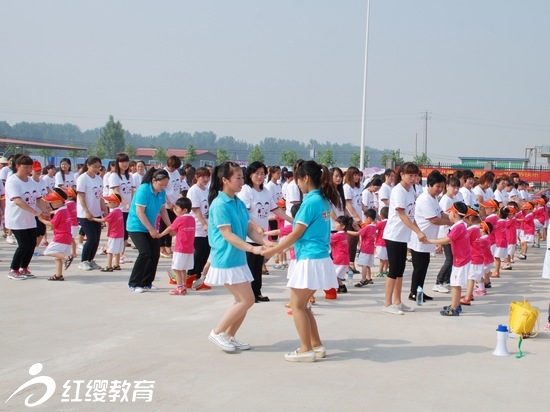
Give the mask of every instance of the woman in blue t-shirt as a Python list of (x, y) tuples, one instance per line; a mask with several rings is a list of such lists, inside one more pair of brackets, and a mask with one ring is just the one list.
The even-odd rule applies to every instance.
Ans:
[(338, 193), (327, 168), (318, 164), (314, 160), (299, 162), (295, 175), (295, 179), (300, 189), (304, 194), (302, 205), (294, 218), (293, 231), (276, 246), (263, 252), (262, 255), (267, 258), (294, 245), (296, 256), (296, 263), (289, 268), (287, 286), (291, 288), (290, 301), (294, 321), (302, 346), (295, 351), (284, 356), (287, 361), (298, 362), (312, 362), (326, 355), (326, 351), (321, 341), (313, 313), (308, 309), (307, 304), (317, 289), (329, 289), (339, 287), (333, 263), (329, 255), (330, 251), (330, 229), (331, 211), (330, 202), (338, 205)]
[[(204, 282), (210, 285), (224, 285), (231, 293), (236, 301), (227, 310), (209, 336), (209, 340), (216, 344), (224, 351), (246, 350), (250, 348), (249, 344), (238, 341), (235, 336), (246, 315), (249, 308), (256, 302), (250, 283), (254, 279), (247, 264), (246, 252), (260, 255), (263, 249), (263, 244), (269, 245), (251, 222), (246, 205), (235, 195), (242, 189), (244, 182), (243, 173), (239, 165), (233, 162), (225, 162), (215, 168), (212, 177), (209, 195), (209, 204), (208, 239), (211, 247), (210, 256), (211, 265)], [(246, 242), (247, 236), (259, 245), (254, 246)]]
[(165, 206), (166, 200), (165, 189), (169, 182), (169, 176), (167, 171), (163, 169), (156, 170), (152, 168), (144, 176), (141, 184), (137, 189), (132, 200), (127, 221), (127, 230), (139, 253), (132, 270), (128, 285), (129, 289), (135, 293), (141, 293), (147, 290), (154, 290), (158, 288), (153, 285), (160, 255), (160, 235), (156, 228), (156, 219), (159, 214), (164, 222), (169, 226), (171, 225)]

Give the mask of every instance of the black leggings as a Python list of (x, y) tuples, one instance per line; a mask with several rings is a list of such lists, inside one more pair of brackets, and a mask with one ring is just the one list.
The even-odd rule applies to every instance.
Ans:
[(410, 293), (416, 296), (417, 289), (419, 285), (424, 290), (424, 284), (428, 268), (430, 261), (430, 252), (419, 252), (411, 250), (413, 269), (411, 281)]
[(159, 259), (160, 257), (160, 250), (159, 239), (150, 237), (152, 236), (147, 232), (130, 232), (129, 234), (132, 241), (139, 253), (132, 270), (128, 284), (132, 287), (138, 287), (151, 286), (155, 278)]
[(407, 256), (407, 243), (388, 240), (386, 238), (386, 247), (388, 254), (389, 268), (389, 272), (387, 276), (392, 279), (402, 278), (405, 269)]
[(199, 279), (206, 264), (210, 253), (210, 246), (208, 241), (208, 237), (195, 237), (194, 242), (194, 267), (187, 273), (190, 275), (195, 275), (197, 279)]
[(17, 240), (18, 246), (13, 256), (10, 268), (13, 270), (27, 269), (33, 256), (34, 251), (36, 246), (37, 230), (36, 228), (31, 228), (27, 229), (12, 229), (13, 234)]
[[(253, 253), (247, 252), (246, 255), (247, 259), (247, 263), (250, 270), (254, 279), (251, 283), (251, 287), (256, 298), (262, 295), (261, 291), (262, 285), (262, 280), (263, 272), (262, 270), (264, 261), (264, 257)], [(258, 246), (258, 244), (248, 242), (253, 246)]]
[(451, 246), (450, 244), (445, 244), (447, 245), (443, 245), (443, 249), (445, 257), (445, 260), (437, 276), (436, 280), (436, 284), (440, 285), (441, 284), (450, 283), (450, 278), (452, 269), (453, 257)]
[(78, 221), (82, 229), (86, 236), (86, 241), (84, 244), (82, 251), (81, 260), (82, 262), (86, 261), (90, 262), (94, 259), (99, 245), (101, 233), (101, 223), (93, 221), (91, 221), (86, 218), (78, 218)]
[[(171, 247), (172, 245), (172, 236), (169, 234), (166, 235), (160, 238), (160, 246), (163, 247)], [(167, 211), (170, 222), (172, 222), (176, 219), (176, 215), (175, 214), (171, 209), (167, 209)], [(161, 217), (159, 227), (159, 232), (163, 232), (167, 227), (163, 219)]]

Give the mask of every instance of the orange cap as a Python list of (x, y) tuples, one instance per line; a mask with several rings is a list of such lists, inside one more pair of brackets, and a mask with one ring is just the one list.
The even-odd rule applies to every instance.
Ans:
[(49, 202), (58, 201), (62, 201), (64, 202), (67, 198), (67, 194), (60, 188), (54, 188), (52, 192), (47, 194), (43, 198), (44, 201)]
[(121, 196), (115, 193), (111, 193), (110, 195), (101, 197), (107, 202), (110, 202), (121, 203)]
[(488, 201), (481, 203), (482, 206), (491, 208), (496, 209), (500, 208), (499, 207), (499, 204), (493, 199), (489, 199)]

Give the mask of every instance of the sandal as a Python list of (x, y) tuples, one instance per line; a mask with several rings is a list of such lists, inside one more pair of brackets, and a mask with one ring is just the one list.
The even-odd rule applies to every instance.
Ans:
[(101, 272), (113, 272), (113, 267), (106, 266), (108, 267), (101, 268), (100, 271)]
[(64, 270), (67, 270), (70, 266), (74, 258), (71, 254), (64, 262)]
[(48, 278), (49, 281), (63, 281), (65, 280), (63, 276), (64, 275), (57, 276), (59, 275), (55, 275)]
[(177, 287), (171, 290), (170, 290), (169, 294), (172, 295), (186, 295), (187, 293), (187, 288), (185, 287)]
[(121, 270), (121, 268), (118, 264), (117, 266), (113, 266), (112, 269), (113, 270)]

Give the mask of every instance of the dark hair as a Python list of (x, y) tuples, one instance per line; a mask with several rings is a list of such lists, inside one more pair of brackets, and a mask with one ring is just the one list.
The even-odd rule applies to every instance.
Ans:
[(366, 186), (366, 188), (373, 186), (376, 187), (381, 187), (383, 182), (382, 181), (380, 178), (373, 178)]
[(188, 171), (188, 175), (191, 174), (193, 178), (192, 181), (193, 184), (197, 183), (198, 179), (199, 178), (205, 176), (211, 177), (211, 173), (210, 170), (205, 167), (200, 167), (196, 170), (193, 168)]
[(500, 207), (497, 212), (497, 216), (502, 219), (507, 219), (510, 211), (509, 210), (507, 207)]
[[(252, 177), (252, 174), (256, 173), (258, 170), (263, 169), (265, 175), (266, 173), (267, 175), (267, 170), (266, 166), (262, 162), (257, 161), (250, 163), (247, 168), (247, 171), (245, 177), (245, 182), (248, 186), (253, 187)], [(260, 189), (264, 190), (263, 189), (263, 181), (260, 185)]]
[(314, 187), (320, 190), (321, 195), (326, 199), (336, 205), (339, 200), (337, 190), (331, 179), (330, 174), (326, 166), (320, 165), (316, 162), (312, 160), (304, 161), (298, 165), (296, 171), (296, 179), (303, 179), (306, 175), (310, 178)]
[(376, 220), (376, 210), (375, 210), (371, 208), (370, 209), (366, 209), (364, 212), (364, 216), (368, 218), (371, 218), (373, 221)]
[(181, 167), (182, 163), (179, 157), (173, 155), (169, 157), (168, 158), (166, 162), (166, 166), (169, 167), (177, 169)]
[(273, 175), (279, 171), (281, 171), (281, 167), (277, 165), (273, 165), (268, 168), (268, 181), (270, 181)]
[[(64, 162), (69, 164), (69, 173), (71, 170), (71, 160), (68, 158), (62, 158), (60, 161), (60, 167), (62, 162), (63, 163)], [(61, 166), (59, 170), (63, 179), (63, 182), (65, 179), (65, 174), (61, 168)]]
[(100, 163), (101, 165), (101, 160), (99, 157), (95, 156), (91, 156), (86, 159), (86, 160), (81, 173), (86, 173), (88, 169), (89, 166), (94, 164), (96, 163)]
[(447, 182), (447, 186), (448, 185), (455, 187), (459, 187), (460, 189), (461, 185), (460, 180), (456, 177), (453, 176), (453, 177), (448, 178)]
[[(121, 169), (119, 165), (120, 162), (128, 162), (130, 161), (129, 156), (125, 153), (122, 152), (117, 154), (115, 166), (115, 173), (121, 178), (122, 178), (121, 171)], [(125, 170), (124, 174), (127, 179), (129, 179), (129, 167)]]
[(302, 203), (300, 202), (296, 203), (294, 203), (291, 208), (291, 213), (292, 217), (295, 217), (298, 212), (300, 208)]
[(15, 174), (16, 170), (16, 166), (23, 165), (29, 166), (30, 165), (32, 166), (34, 162), (32, 158), (26, 155), (22, 154), (14, 154), (14, 159), (12, 163), (12, 170)]
[(67, 200), (68, 196), (66, 192), (62, 189), (58, 187), (54, 187), (56, 188), (53, 188), (53, 191), (57, 193), (58, 195), (62, 197), (64, 201)]
[(47, 165), (44, 167), (45, 171), (48, 171), (52, 169), (55, 169), (55, 166), (50, 164), (48, 165)]
[(439, 183), (446, 182), (446, 178), (437, 170), (432, 170), (427, 177), (427, 186), (431, 187), (432, 186)]
[(184, 209), (185, 209), (189, 212), (191, 211), (192, 205), (191, 200), (188, 198), (184, 196), (181, 196), (183, 197), (179, 197), (176, 201), (175, 204), (183, 210)]
[(343, 182), (344, 174), (340, 168), (338, 167), (334, 167), (330, 169), (330, 175), (331, 181), (333, 181), (333, 177), (335, 172), (339, 172), (342, 178), (342, 182), (340, 184), (336, 185), (335, 186), (337, 193), (338, 191), (338, 196), (339, 202), (335, 205), (336, 207), (344, 209), (345, 207), (346, 199), (345, 201), (345, 196), (343, 188)]
[(459, 216), (464, 217), (466, 214), (468, 210), (468, 206), (464, 203), (460, 201), (461, 202), (455, 202), (454, 201), (453, 206), (458, 212)]
[(145, 174), (142, 179), (141, 185), (142, 184), (148, 184), (152, 182), (153, 181), (158, 181), (166, 179), (169, 179), (169, 175), (167, 171), (163, 169), (160, 169), (150, 168)]
[(353, 178), (355, 174), (359, 174), (360, 176), (360, 172), (358, 168), (354, 166), (350, 166), (346, 171), (344, 178), (344, 183), (346, 183), (350, 186), (353, 187), (360, 187), (360, 182), (354, 182)]
[(344, 231), (348, 232), (347, 231), (352, 229), (353, 227), (353, 219), (351, 216), (341, 215), (342, 216), (338, 216), (335, 221), (338, 223), (342, 224), (344, 227)]
[(401, 167), (398, 174), (397, 175), (395, 182), (396, 185), (400, 183), (402, 179), (402, 174), (414, 174), (418, 175), (420, 170), (416, 164), (412, 162), (405, 162)]
[(387, 206), (385, 206), (380, 209), (379, 213), (381, 217), (386, 218), (388, 217), (389, 209), (389, 207)]
[(464, 180), (466, 180), (470, 178), (474, 178), (474, 174), (470, 169), (466, 169), (464, 170), (463, 171), (463, 176)]
[(208, 197), (208, 202), (210, 205), (218, 195), (219, 191), (223, 191), (223, 178), (228, 179), (232, 177), (236, 170), (241, 170), (241, 167), (235, 162), (228, 161), (219, 165), (214, 168), (213, 177), (211, 181), (209, 194)]

